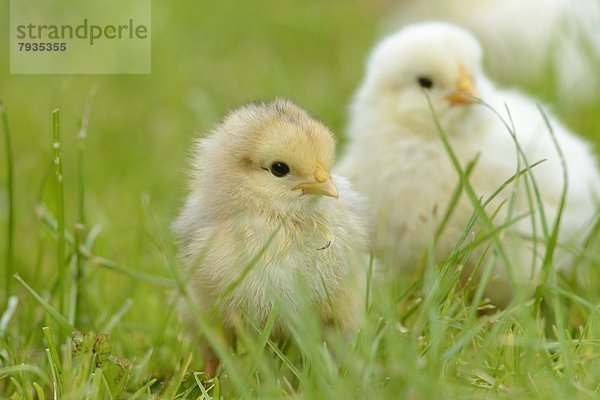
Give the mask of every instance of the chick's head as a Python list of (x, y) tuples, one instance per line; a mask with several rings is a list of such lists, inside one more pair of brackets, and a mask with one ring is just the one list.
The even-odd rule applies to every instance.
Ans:
[(201, 142), (201, 154), (197, 159), (201, 164), (196, 167), (207, 180), (211, 180), (210, 195), (233, 212), (253, 207), (270, 213), (289, 214), (306, 207), (322, 196), (338, 198), (338, 191), (330, 175), (330, 169), (334, 161), (335, 143), (332, 133), (321, 123), (312, 118), (308, 113), (291, 102), (283, 99), (268, 103), (257, 103), (248, 105), (229, 114), (210, 136)]
[(472, 113), (481, 88), (485, 85), (481, 70), (481, 49), (477, 40), (468, 32), (456, 26), (440, 22), (427, 22), (408, 26), (384, 39), (373, 51), (368, 61), (366, 77), (358, 94), (359, 107), (364, 107), (365, 103), (378, 113), (377, 117), (394, 124), (399, 122), (411, 128), (431, 127), (432, 115), (427, 99), (429, 98), (434, 109), (443, 126), (462, 121)]

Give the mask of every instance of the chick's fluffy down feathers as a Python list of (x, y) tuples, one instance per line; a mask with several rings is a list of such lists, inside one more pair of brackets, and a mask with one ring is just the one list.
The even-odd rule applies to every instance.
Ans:
[[(374, 241), (381, 257), (404, 270), (414, 270), (434, 236), (459, 182), (458, 175), (440, 139), (428, 101), (428, 97), (439, 121), (463, 168), (477, 157), (477, 161), (469, 179), (478, 196), (486, 199), (526, 163), (519, 158), (515, 141), (496, 111), (509, 126), (515, 126), (516, 137), (530, 165), (541, 160), (546, 160), (532, 170), (539, 190), (546, 218), (550, 227), (556, 218), (564, 184), (562, 163), (544, 119), (534, 100), (520, 93), (496, 88), (481, 71), (481, 50), (475, 38), (463, 29), (446, 23), (429, 22), (409, 26), (386, 38), (375, 48), (368, 62), (366, 76), (352, 103), (348, 133), (350, 141), (339, 169), (340, 173), (350, 177), (358, 191), (367, 196), (371, 206)], [(600, 182), (595, 159), (587, 143), (570, 132), (555, 117), (549, 116), (549, 121), (567, 164), (568, 191), (558, 241), (579, 243), (596, 210)], [(536, 222), (535, 229), (530, 216), (512, 224), (508, 230), (519, 244), (507, 250), (515, 257), (517, 281), (528, 282), (539, 265), (544, 249), (540, 244), (535, 249), (530, 241), (515, 238), (530, 236), (534, 233), (541, 238), (541, 210), (530, 210), (522, 177), (516, 187), (508, 186), (486, 209), (489, 215), (518, 190), (511, 219), (532, 212)], [(474, 208), (464, 192), (437, 244), (438, 258), (447, 257), (472, 216)], [(498, 267), (487, 294), (497, 303), (503, 304), (510, 300), (511, 292), (503, 267)], [(506, 221), (509, 206), (505, 204), (493, 221), (499, 225)], [(556, 266), (565, 267), (570, 260), (565, 251), (555, 255)], [(471, 94), (463, 95), (460, 88), (470, 90)], [(481, 99), (487, 106), (474, 100), (471, 95)]]
[[(234, 319), (245, 314), (257, 324), (263, 324), (277, 299), (293, 313), (302, 300), (297, 286), (301, 284), (324, 323), (337, 321), (348, 334), (354, 330), (358, 321), (364, 288), (362, 281), (366, 238), (364, 224), (359, 215), (360, 197), (352, 191), (347, 180), (336, 176), (331, 177), (339, 192), (339, 198), (306, 194), (293, 189), (299, 182), (312, 180), (315, 164), (329, 172), (334, 156), (334, 140), (327, 128), (291, 102), (280, 100), (271, 103), (251, 104), (231, 113), (205, 138), (199, 140), (194, 151), (190, 190), (186, 203), (174, 226), (180, 242), (181, 256), (187, 269), (190, 293), (204, 312), (216, 311), (226, 328), (233, 330)], [(275, 161), (287, 163), (290, 173), (283, 177), (274, 176), (268, 168)], [(258, 255), (257, 262), (227, 297), (218, 299), (241, 276), (246, 266)], [(285, 330), (278, 320), (275, 331)], [(184, 318), (189, 315), (188, 309), (182, 307)]]

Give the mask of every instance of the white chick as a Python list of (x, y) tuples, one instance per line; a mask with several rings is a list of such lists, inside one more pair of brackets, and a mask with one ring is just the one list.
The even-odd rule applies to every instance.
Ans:
[(534, 82), (541, 85), (548, 83), (540, 81), (540, 71), (554, 72), (554, 83), (562, 107), (575, 107), (597, 101), (600, 88), (600, 78), (597, 72), (600, 67), (600, 3), (596, 0), (502, 0), (405, 0), (394, 3), (396, 10), (391, 12), (387, 24), (395, 30), (401, 25), (436, 19), (458, 24), (471, 31), (480, 40), (485, 51), (488, 70), (491, 76), (510, 84), (520, 84)]
[[(180, 253), (187, 272), (190, 293), (201, 311), (207, 315), (215, 312), (229, 335), (233, 335), (236, 322), (245, 314), (259, 326), (266, 321), (277, 299), (292, 313), (300, 312), (299, 284), (303, 287), (323, 324), (337, 324), (344, 334), (352, 334), (357, 327), (363, 304), (362, 294), (365, 288), (362, 282), (367, 237), (366, 224), (360, 216), (361, 197), (351, 189), (347, 179), (330, 175), (330, 168), (334, 162), (335, 142), (331, 132), (302, 109), (289, 101), (277, 100), (270, 103), (256, 103), (245, 106), (231, 113), (204, 138), (199, 140), (195, 148), (189, 193), (184, 208), (173, 226), (180, 241)], [(203, 342), (202, 347), (208, 374), (215, 374), (218, 363), (217, 355)], [(190, 309), (182, 305), (181, 314), (193, 330)], [(286, 330), (279, 319), (273, 329), (276, 334)], [(258, 255), (257, 263), (248, 271), (244, 268)], [(238, 279), (238, 284), (228, 293), (229, 289)]]
[[(509, 121), (505, 106), (509, 109), (518, 140), (530, 165), (545, 158), (543, 163), (533, 168), (549, 227), (555, 220), (564, 183), (561, 160), (535, 101), (517, 92), (497, 89), (481, 70), (481, 49), (475, 38), (462, 28), (441, 22), (430, 22), (411, 25), (384, 39), (375, 48), (368, 61), (365, 79), (357, 92), (350, 110), (348, 133), (349, 144), (338, 171), (351, 178), (356, 188), (371, 201), (374, 244), (385, 265), (394, 264), (405, 270), (415, 270), (441, 221), (460, 180), (437, 131), (427, 97), (431, 102), (440, 123), (463, 168), (478, 156), (470, 181), (477, 195), (486, 199), (518, 170), (516, 145), (509, 131), (492, 110), (477, 101), (473, 95), (488, 104)], [(550, 115), (550, 122), (567, 164), (568, 189), (559, 238), (561, 242), (579, 242), (595, 213), (600, 182), (595, 159), (587, 143), (570, 132)], [(444, 260), (465, 229), (474, 209), (471, 201), (463, 194), (438, 244), (437, 255)], [(538, 245), (535, 255), (532, 241), (521, 240), (516, 250), (511, 250), (519, 269), (515, 273), (519, 283), (527, 283), (539, 267), (542, 249)], [(541, 237), (540, 210), (529, 210), (522, 178), (513, 217), (532, 211), (538, 226), (533, 228), (531, 218), (524, 218), (508, 230), (520, 235)], [(503, 305), (512, 298), (511, 287), (503, 267), (497, 265), (496, 274), (486, 293), (496, 304)], [(514, 188), (508, 187), (486, 209), (489, 216), (504, 200), (509, 199)], [(508, 205), (504, 204), (494, 222), (500, 225), (507, 216)], [(564, 253), (554, 259), (559, 267), (568, 264), (568, 258)]]

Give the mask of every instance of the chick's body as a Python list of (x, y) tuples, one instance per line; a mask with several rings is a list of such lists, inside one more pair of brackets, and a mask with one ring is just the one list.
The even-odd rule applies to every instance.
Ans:
[[(244, 315), (259, 324), (264, 323), (276, 301), (280, 301), (293, 312), (300, 311), (300, 302), (308, 300), (324, 323), (337, 321), (348, 334), (355, 329), (361, 305), (363, 255), (365, 250), (365, 228), (358, 211), (361, 200), (344, 179), (330, 176), (328, 172), (334, 158), (334, 139), (325, 126), (311, 118), (307, 113), (288, 101), (279, 100), (272, 103), (251, 104), (232, 113), (196, 146), (189, 197), (174, 227), (180, 241), (181, 255), (188, 272), (190, 293), (204, 313), (215, 311), (226, 329), (233, 331), (235, 321)], [(274, 327), (277, 333), (285, 330), (279, 319)], [(183, 306), (183, 318), (189, 318), (189, 310)]]
[[(481, 72), (479, 44), (467, 31), (449, 24), (432, 22), (412, 25), (385, 39), (376, 48), (370, 58), (365, 79), (357, 93), (350, 112), (349, 145), (339, 171), (350, 177), (358, 190), (368, 197), (371, 206), (374, 241), (381, 257), (405, 270), (414, 270), (428, 245), (432, 241), (459, 183), (459, 178), (437, 130), (427, 97), (463, 169), (478, 157), (469, 178), (477, 196), (487, 199), (508, 179), (525, 166), (525, 161), (519, 159), (515, 141), (501, 119), (491, 110), (496, 110), (508, 124), (515, 127), (516, 137), (529, 164), (546, 160), (532, 169), (540, 194), (546, 219), (550, 227), (557, 215), (564, 183), (562, 163), (542, 115), (534, 101), (520, 93), (497, 89)], [(595, 197), (600, 191), (600, 180), (593, 155), (588, 145), (550, 116), (549, 121), (567, 164), (568, 189), (559, 240), (579, 242), (595, 211)], [(509, 185), (486, 209), (489, 215), (518, 189), (512, 217), (533, 211), (536, 225), (527, 217), (511, 225), (508, 230), (520, 236), (541, 235), (541, 210), (530, 210), (522, 178), (517, 189)], [(437, 244), (437, 257), (445, 258), (466, 228), (475, 207), (463, 193)], [(515, 260), (519, 266), (516, 278), (526, 282), (540, 263), (542, 250), (526, 240), (517, 245)], [(491, 283), (488, 293), (497, 303), (504, 303), (511, 297), (506, 274), (498, 267), (496, 283)], [(499, 225), (505, 221), (509, 208), (505, 203), (494, 221)], [(568, 257), (564, 254), (557, 257), (557, 265), (566, 266)], [(479, 98), (490, 107), (477, 103), (472, 96)]]
[[(217, 221), (213, 225), (200, 228), (194, 233), (196, 237), (185, 248), (184, 261), (192, 273), (189, 281), (191, 293), (205, 311), (211, 310), (220, 296), (237, 280), (241, 278), (245, 267), (259, 254), (257, 262), (240, 281), (237, 286), (219, 305), (217, 311), (225, 326), (232, 329), (235, 321), (244, 311), (255, 322), (263, 324), (278, 296), (289, 307), (294, 307), (300, 300), (297, 295), (298, 285), (304, 285), (311, 302), (317, 305), (324, 321), (332, 321), (338, 317), (346, 329), (354, 329), (358, 309), (352, 309), (354, 301), (347, 303), (348, 290), (359, 289), (351, 295), (359, 297), (361, 288), (355, 286), (362, 260), (358, 259), (358, 250), (363, 248), (363, 233), (351, 207), (346, 204), (339, 207), (328, 205), (314, 207), (309, 218), (290, 217), (283, 220), (282, 216), (250, 215), (239, 214)], [(342, 196), (347, 193), (347, 183), (336, 177), (336, 183)], [(347, 200), (359, 200), (350, 196)]]

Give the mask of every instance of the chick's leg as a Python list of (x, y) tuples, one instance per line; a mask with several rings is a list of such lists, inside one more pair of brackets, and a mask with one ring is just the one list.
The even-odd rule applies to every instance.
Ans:
[(215, 377), (217, 371), (220, 364), (220, 360), (215, 352), (206, 340), (202, 338), (199, 345), (202, 357), (204, 364), (204, 369), (206, 373), (209, 377)]
[[(207, 338), (202, 338), (199, 343), (199, 348), (204, 364), (204, 369), (207, 375), (214, 378), (217, 374), (218, 369), (220, 365), (220, 359), (216, 352), (206, 339)], [(220, 341), (222, 347), (228, 351), (235, 346), (235, 334), (229, 330), (225, 330), (222, 337), (215, 338)]]

